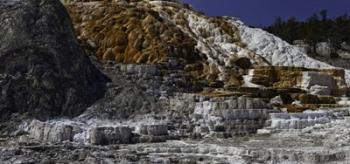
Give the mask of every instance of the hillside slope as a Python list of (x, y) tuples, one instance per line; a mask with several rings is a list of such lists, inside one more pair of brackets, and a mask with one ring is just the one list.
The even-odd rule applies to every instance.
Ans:
[[(260, 29), (251, 28), (235, 18), (223, 17), (208, 17), (196, 11), (189, 6), (176, 1), (146, 0), (129, 1), (123, 0), (116, 1), (98, 1), (79, 3), (67, 3), (66, 5), (72, 17), (79, 37), (78, 38), (91, 47), (95, 48), (98, 57), (104, 60), (113, 60), (123, 63), (141, 63), (152, 64), (166, 62), (170, 57), (181, 58), (181, 60), (174, 59), (185, 63), (187, 70), (190, 70), (194, 76), (204, 75), (206, 79), (222, 81), (226, 83), (230, 82), (236, 86), (244, 84), (242, 76), (246, 74), (239, 70), (240, 63), (242, 58), (248, 58), (253, 66), (288, 66), (314, 68), (324, 68), (328, 69), (333, 67), (325, 63), (312, 59), (295, 47), (272, 35)], [(346, 70), (346, 78), (349, 84), (350, 78), (350, 71)]]
[[(263, 57), (273, 65), (280, 66), (290, 66), (312, 68), (334, 68), (334, 67), (326, 63), (317, 60), (310, 57), (299, 49), (299, 48), (286, 42), (279, 38), (261, 29), (251, 28), (246, 25), (242, 22), (238, 20), (233, 19), (231, 22), (237, 26), (240, 30), (241, 37), (243, 42), (247, 44), (247, 47)], [(345, 76), (348, 86), (350, 83), (350, 70), (345, 69)]]
[(54, 1), (51, 3), (42, 3), (36, 0), (30, 0), (26, 1), (4, 1), (12, 3), (0, 3), (4, 8), (0, 8), (0, 89), (2, 94), (0, 96), (0, 113), (1, 111), (0, 121), (9, 120), (11, 114), (18, 113), (44, 120), (59, 116), (66, 116), (73, 117), (80, 114), (104, 94), (104, 90), (107, 79), (90, 61), (76, 39), (69, 16), (64, 7), (60, 2)]
[(58, 0), (19, 0), (12, 4), (6, 3), (12, 0), (0, 0), (0, 31), (0, 80), (0, 163), (140, 163), (337, 163), (350, 161), (350, 118), (350, 98), (344, 96), (350, 93), (345, 82), (345, 70), (335, 69), (321, 62), (312, 59), (278, 38), (259, 29), (249, 28), (237, 19), (225, 17), (208, 17), (177, 1), (123, 0), (65, 0), (68, 14)]

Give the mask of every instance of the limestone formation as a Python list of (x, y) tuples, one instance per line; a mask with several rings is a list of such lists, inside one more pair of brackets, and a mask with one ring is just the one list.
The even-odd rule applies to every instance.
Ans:
[[(238, 86), (242, 84), (242, 68), (245, 69), (257, 64), (266, 64), (263, 59), (248, 50), (244, 50), (244, 45), (240, 43), (239, 35), (237, 29), (223, 18), (213, 18), (207, 19), (199, 14), (201, 20), (192, 19), (188, 15), (187, 11), (181, 12), (182, 9), (191, 9), (175, 1), (129, 1), (122, 3), (110, 1), (91, 3), (68, 3), (66, 6), (72, 18), (77, 35), (82, 44), (94, 51), (99, 59), (106, 60), (113, 60), (118, 63), (131, 64), (152, 64), (177, 63), (180, 70), (183, 70), (191, 76), (191, 80), (200, 83), (204, 80), (207, 80), (208, 85), (214, 87), (223, 86), (222, 83), (227, 83), (227, 86)], [(207, 43), (200, 43), (201, 40), (211, 40), (211, 42), (222, 42), (226, 44), (240, 52), (238, 54), (225, 52), (223, 47), (210, 53)], [(205, 28), (197, 28), (197, 26), (209, 26), (202, 23), (207, 23), (216, 30), (209, 30)], [(225, 35), (225, 38), (217, 39), (211, 35), (216, 35), (216, 34)], [(203, 39), (193, 35), (203, 35)], [(172, 8), (180, 10), (174, 13)], [(222, 56), (217, 56), (221, 53), (226, 53)], [(162, 9), (156, 7), (162, 5)], [(191, 26), (187, 28), (187, 23)]]
[(196, 125), (192, 131), (192, 135), (207, 136), (205, 135), (219, 134), (224, 136), (246, 135), (255, 133), (257, 129), (263, 127), (268, 116), (268, 113), (271, 107), (261, 100), (247, 97), (235, 97), (213, 98), (202, 96), (188, 95), (178, 95), (170, 100), (170, 110), (173, 110), (176, 114), (188, 113), (191, 120), (192, 124)]
[[(310, 58), (301, 50), (260, 29), (248, 27), (236, 18), (222, 17), (208, 17), (177, 0), (65, 0), (64, 4), (68, 10), (71, 20), (58, 0), (36, 0), (0, 1), (0, 42), (0, 113), (0, 163), (81, 163), (235, 163), (239, 164), (256, 163), (343, 163), (350, 160), (350, 99), (344, 96), (350, 93), (346, 83), (349, 79), (350, 72)], [(74, 37), (74, 31), (78, 38), (81, 48)]]

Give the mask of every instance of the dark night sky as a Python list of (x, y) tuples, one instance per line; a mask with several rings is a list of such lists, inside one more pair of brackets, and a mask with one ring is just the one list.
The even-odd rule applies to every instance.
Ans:
[(301, 20), (306, 19), (314, 13), (317, 13), (323, 9), (328, 10), (328, 15), (331, 17), (342, 15), (347, 12), (350, 16), (350, 0), (182, 0), (186, 3), (189, 3), (196, 9), (205, 13), (210, 16), (232, 16), (240, 18), (241, 20), (250, 25), (257, 26), (268, 25), (274, 22), (274, 20), (280, 15), (284, 20), (293, 16)]

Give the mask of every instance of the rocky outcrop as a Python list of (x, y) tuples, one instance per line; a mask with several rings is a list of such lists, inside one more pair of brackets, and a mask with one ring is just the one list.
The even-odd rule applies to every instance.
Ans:
[(11, 5), (1, 8), (0, 15), (0, 89), (2, 94), (0, 96), (0, 104), (1, 120), (5, 120), (9, 118), (9, 114), (14, 113), (24, 113), (28, 116), (32, 116), (43, 120), (57, 116), (76, 116), (82, 113), (86, 107), (90, 105), (102, 95), (104, 91), (104, 84), (108, 79), (95, 68), (79, 45), (75, 37), (69, 17), (64, 7), (59, 1), (41, 0), (29, 0), (27, 1), (14, 1)]
[(248, 75), (251, 83), (259, 85), (266, 87), (281, 88), (299, 88), (307, 91), (312, 94), (319, 95), (330, 95), (341, 96), (346, 94), (347, 88), (344, 74), (344, 70), (334, 69), (311, 69), (295, 67), (258, 67), (251, 70)]

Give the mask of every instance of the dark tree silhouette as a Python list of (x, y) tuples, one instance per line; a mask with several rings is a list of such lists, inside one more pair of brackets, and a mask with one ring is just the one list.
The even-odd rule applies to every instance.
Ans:
[(318, 14), (314, 14), (305, 21), (299, 21), (293, 17), (285, 21), (280, 17), (277, 18), (275, 22), (270, 26), (269, 26), (264, 29), (290, 43), (292, 43), (296, 40), (304, 40), (313, 47), (315, 47), (316, 43), (323, 41), (327, 41), (331, 43), (334, 47), (340, 47), (341, 43), (345, 42), (350, 43), (350, 17), (347, 15), (340, 16), (333, 19), (328, 18), (328, 10), (321, 10)]

